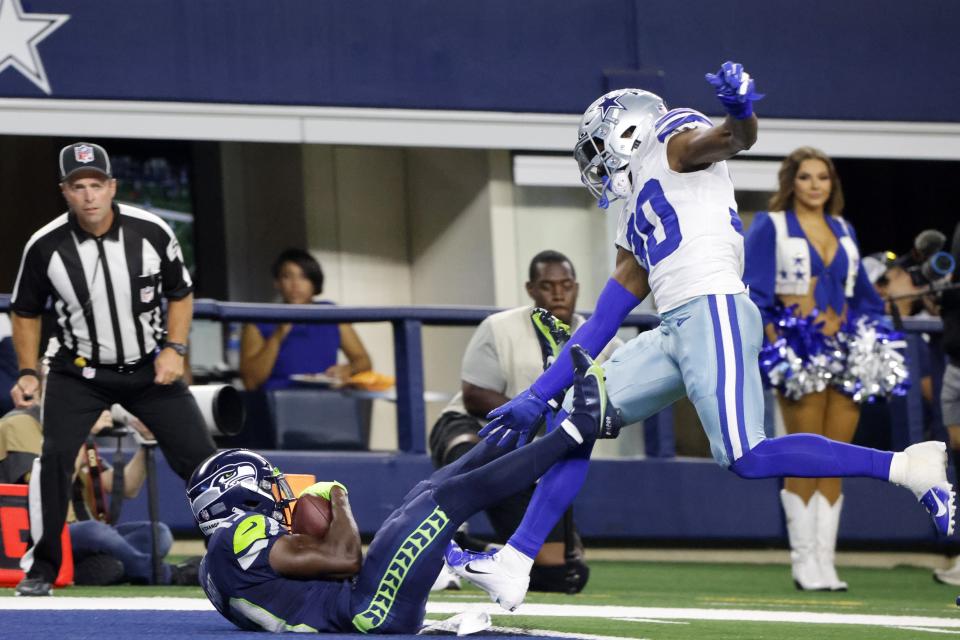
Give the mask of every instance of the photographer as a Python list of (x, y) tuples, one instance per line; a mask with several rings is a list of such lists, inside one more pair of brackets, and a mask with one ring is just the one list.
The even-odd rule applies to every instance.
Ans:
[[(73, 548), (75, 567), (75, 584), (97, 586), (128, 582), (139, 584), (182, 585), (198, 585), (198, 562), (192, 561), (177, 565), (161, 563), (158, 582), (154, 582), (151, 548), (151, 521), (135, 521), (110, 524), (110, 508), (118, 508), (115, 495), (109, 494), (109, 488), (114, 485), (114, 469), (101, 458), (93, 437), (115, 425), (114, 418), (119, 415), (134, 431), (138, 449), (123, 467), (122, 498), (133, 499), (138, 495), (146, 479), (145, 446), (156, 445), (154, 434), (139, 420), (117, 404), (110, 410), (104, 410), (92, 428), (87, 441), (77, 456), (67, 519)], [(161, 522), (157, 526), (159, 556), (163, 558), (168, 554), (173, 543), (173, 537), (167, 525)]]
[[(944, 424), (949, 435), (955, 473), (960, 469), (960, 278), (955, 269), (950, 280), (952, 287), (948, 287), (942, 292), (940, 303), (943, 326), (942, 346), (947, 358), (947, 364), (943, 380), (941, 396), (941, 406)], [(949, 569), (935, 571), (935, 576), (939, 581), (960, 586), (960, 556)], [(955, 261), (960, 261), (960, 223), (954, 230), (950, 251)]]
[(893, 316), (929, 317), (939, 315), (940, 295), (949, 284), (955, 264), (950, 255), (944, 251), (947, 239), (944, 234), (936, 230), (928, 229), (918, 234), (910, 251), (889, 263), (889, 267), (877, 283), (878, 288), (883, 296), (889, 300), (887, 311)]

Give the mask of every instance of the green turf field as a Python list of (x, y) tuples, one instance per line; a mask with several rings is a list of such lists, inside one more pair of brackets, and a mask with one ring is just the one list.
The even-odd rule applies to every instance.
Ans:
[[(842, 577), (850, 583), (851, 591), (844, 593), (807, 593), (797, 591), (790, 580), (788, 567), (780, 565), (748, 565), (676, 563), (593, 562), (590, 583), (585, 593), (577, 596), (533, 594), (526, 601), (532, 603), (623, 605), (646, 607), (749, 610), (945, 617), (960, 621), (960, 611), (954, 603), (960, 589), (933, 582), (929, 570), (909, 567), (890, 569), (842, 569)], [(882, 628), (878, 626), (677, 620), (680, 624), (594, 619), (525, 617), (522, 606), (517, 615), (494, 618), (497, 625), (635, 638), (651, 638), (667, 640), (694, 638), (728, 638), (732, 639), (773, 638), (784, 640), (796, 638), (905, 639), (960, 634), (960, 629), (943, 629), (938, 633), (913, 629)], [(480, 599), (486, 597), (471, 590), (462, 592)]]
[[(739, 611), (775, 612), (773, 621), (723, 620), (701, 619), (697, 612), (685, 612), (672, 619), (670, 611), (652, 620), (632, 613), (628, 619), (611, 619), (610, 615), (592, 613), (590, 617), (566, 617), (562, 606), (548, 615), (524, 615), (524, 606), (515, 614), (494, 616), (494, 625), (592, 635), (670, 640), (714, 638), (791, 640), (795, 638), (892, 639), (930, 638), (960, 636), (960, 610), (953, 603), (960, 589), (935, 583), (928, 569), (901, 567), (893, 569), (841, 568), (841, 575), (852, 587), (848, 593), (803, 593), (795, 590), (789, 576), (789, 568), (782, 565), (756, 565), (593, 561), (591, 579), (586, 592), (577, 596), (530, 594), (526, 604), (626, 606), (706, 610), (702, 618), (718, 611), (737, 616)], [(914, 616), (943, 618), (945, 626), (907, 629), (873, 624), (817, 624), (776, 620), (776, 616), (794, 617), (810, 613), (867, 614), (889, 616)], [(204, 597), (199, 588), (118, 586), (102, 588), (78, 587), (57, 591), (57, 596), (159, 596)], [(484, 593), (469, 587), (461, 591), (449, 591), (433, 595), (431, 602), (452, 606), (488, 602)], [(446, 615), (430, 614), (430, 619), (443, 619)], [(12, 595), (12, 590), (2, 590), (2, 595)]]

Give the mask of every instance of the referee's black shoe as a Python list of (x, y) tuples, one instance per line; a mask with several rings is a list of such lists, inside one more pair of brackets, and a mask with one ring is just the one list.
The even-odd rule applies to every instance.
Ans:
[(15, 592), (15, 596), (52, 596), (53, 586), (51, 582), (48, 582), (41, 578), (34, 578), (24, 577), (16, 587)]

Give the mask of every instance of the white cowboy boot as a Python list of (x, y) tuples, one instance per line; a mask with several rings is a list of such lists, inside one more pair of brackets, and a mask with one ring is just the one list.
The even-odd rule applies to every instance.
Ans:
[(814, 507), (816, 523), (816, 556), (821, 576), (830, 591), (846, 591), (848, 587), (847, 583), (839, 579), (834, 562), (836, 544), (840, 515), (842, 509), (843, 499), (842, 494), (833, 505), (818, 491), (813, 494), (810, 504)]
[(935, 580), (947, 584), (956, 586), (960, 586), (960, 555), (952, 560), (949, 567), (935, 570), (934, 573)]
[(813, 501), (805, 505), (799, 496), (782, 489), (780, 494), (785, 516), (791, 550), (792, 576), (798, 590), (826, 590), (828, 586), (821, 575), (816, 555), (816, 516)]

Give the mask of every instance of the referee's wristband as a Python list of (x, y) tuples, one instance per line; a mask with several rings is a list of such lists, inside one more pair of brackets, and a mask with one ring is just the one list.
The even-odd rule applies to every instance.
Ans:
[(188, 352), (188, 348), (186, 344), (175, 342), (171, 342), (169, 341), (164, 343), (163, 349), (169, 348), (176, 352), (179, 356), (186, 356)]
[(18, 379), (27, 376), (33, 376), (39, 380), (39, 376), (38, 372), (34, 369), (30, 368), (25, 368), (18, 371)]

